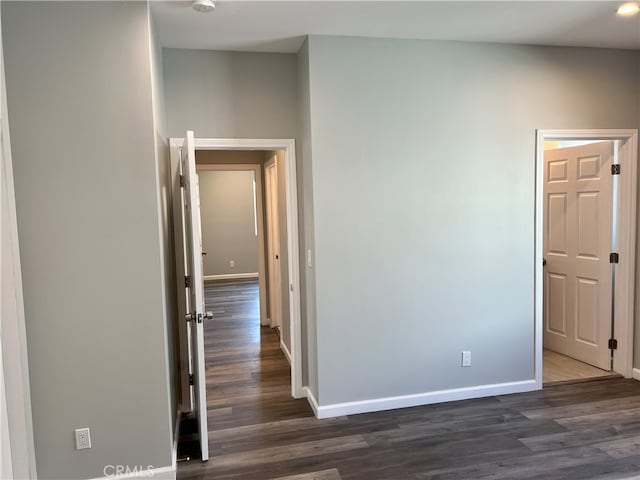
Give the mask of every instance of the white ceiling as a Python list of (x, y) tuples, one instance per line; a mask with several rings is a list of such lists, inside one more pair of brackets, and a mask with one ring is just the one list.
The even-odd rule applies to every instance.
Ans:
[(152, 10), (160, 42), (164, 47), (268, 52), (297, 52), (306, 34), (312, 34), (471, 41), (528, 44), (640, 49), (640, 17), (618, 17), (615, 12), (622, 1), (543, 1), (533, 2), (511, 1), (344, 1), (229, 1), (216, 1), (216, 11), (208, 13), (198, 13), (191, 8), (191, 1), (152, 1)]

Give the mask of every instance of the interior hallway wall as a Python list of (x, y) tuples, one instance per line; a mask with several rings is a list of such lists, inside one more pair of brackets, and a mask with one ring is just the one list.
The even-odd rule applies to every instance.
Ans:
[[(148, 14), (146, 2), (2, 2), (2, 23), (9, 117), (14, 165), (17, 219), (21, 256), (36, 460), (40, 479), (80, 479), (104, 477), (106, 465), (152, 465), (157, 468), (172, 466), (172, 427), (171, 423), (165, 302), (163, 291), (162, 251), (158, 200)], [(91, 427), (92, 449), (75, 451), (74, 428)]]
[[(200, 200), (203, 248), (208, 254), (203, 257), (204, 277), (216, 275), (254, 273), (258, 273), (258, 238), (256, 232), (256, 219), (254, 213), (254, 170), (232, 170), (228, 171), (212, 170), (199, 170)], [(235, 267), (230, 266), (231, 261), (235, 262)]]
[(168, 129), (169, 135), (173, 137), (183, 137), (186, 130), (194, 130), (196, 137), (245, 138), (295, 138), (297, 114), (296, 75), (296, 56), (292, 54), (230, 52), (202, 50), (164, 49), (164, 71)]
[[(638, 52), (611, 50), (313, 36), (309, 40), (310, 119), (312, 143), (317, 312), (319, 401), (324, 405), (484, 385), (523, 381), (533, 378), (533, 278), (535, 131), (540, 128), (638, 128)], [(460, 368), (462, 350), (472, 350), (473, 367)]]
[(167, 346), (167, 375), (170, 396), (169, 409), (174, 437), (176, 432), (175, 428), (179, 404), (178, 395), (180, 388), (180, 382), (179, 373), (181, 368), (179, 362), (178, 325), (178, 316), (176, 300), (176, 287), (174, 230), (172, 201), (172, 178), (166, 120), (163, 69), (163, 57), (161, 48), (150, 11), (148, 9), (149, 31), (150, 36), (149, 49), (150, 53), (152, 98), (156, 167), (157, 196), (160, 231), (160, 246), (161, 250), (160, 263), (162, 274), (162, 296), (164, 300), (164, 321)]
[(2, 40), (0, 35), (0, 233), (0, 265), (1, 269), (0, 286), (0, 385), (1, 392), (0, 405), (0, 478), (33, 479), (37, 478), (34, 447), (26, 336), (20, 253), (17, 228), (13, 166), (10, 144), (10, 137), (6, 99), (4, 59)]

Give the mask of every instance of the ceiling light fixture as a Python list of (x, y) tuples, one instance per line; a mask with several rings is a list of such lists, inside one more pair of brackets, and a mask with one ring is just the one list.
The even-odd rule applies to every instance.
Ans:
[(213, 0), (193, 0), (192, 4), (192, 8), (197, 11), (202, 13), (211, 12), (211, 11), (215, 10), (215, 4)]
[(634, 2), (629, 2), (631, 3), (626, 3), (620, 6), (617, 11), (618, 15), (625, 16), (629, 16), (637, 14), (640, 10), (640, 6), (638, 3)]

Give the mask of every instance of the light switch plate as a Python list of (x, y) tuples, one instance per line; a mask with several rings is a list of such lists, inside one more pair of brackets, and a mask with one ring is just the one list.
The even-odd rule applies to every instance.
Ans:
[(471, 365), (471, 351), (463, 351), (462, 354), (462, 362), (461, 366), (464, 367), (470, 367)]

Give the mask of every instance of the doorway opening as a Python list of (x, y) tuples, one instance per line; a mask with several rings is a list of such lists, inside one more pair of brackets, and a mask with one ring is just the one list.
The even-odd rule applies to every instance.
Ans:
[[(277, 332), (279, 348), (291, 364), (290, 337), (288, 254), (287, 245), (280, 242), (280, 238), (287, 238), (285, 168), (283, 151), (265, 151), (201, 150), (196, 152), (196, 166), (200, 188), (200, 209), (202, 221), (203, 256), (205, 291), (213, 297), (219, 297), (218, 292), (231, 292), (230, 300), (237, 298), (239, 304), (244, 304), (245, 309), (236, 315), (249, 315), (258, 321), (245, 326), (247, 338), (259, 338), (269, 327)], [(219, 316), (213, 309), (214, 318), (227, 317), (227, 310), (218, 305)], [(241, 295), (234, 295), (233, 290), (252, 286)], [(246, 298), (247, 292), (253, 292), (252, 298)]]
[(637, 130), (564, 130), (566, 131), (538, 131), (536, 185), (535, 305), (536, 309), (536, 381), (539, 386), (607, 378), (614, 375), (632, 377), (635, 241)]
[(295, 146), (293, 140), (197, 139), (189, 130), (184, 139), (171, 139), (172, 172), (176, 175), (174, 186), (174, 215), (182, 229), (175, 234), (177, 279), (186, 281), (178, 286), (178, 309), (187, 321), (179, 328), (181, 396), (182, 411), (188, 415), (187, 429), (193, 428), (191, 446), (185, 445), (182, 433), (180, 443), (188, 451), (197, 446), (203, 460), (209, 459), (209, 436), (214, 439), (216, 430), (228, 428), (246, 420), (244, 414), (266, 415), (270, 402), (277, 396), (279, 404), (287, 404), (285, 411), (272, 410), (276, 418), (307, 406), (306, 402), (290, 404), (305, 395), (302, 385), (298, 237), (297, 187), (295, 168)]

